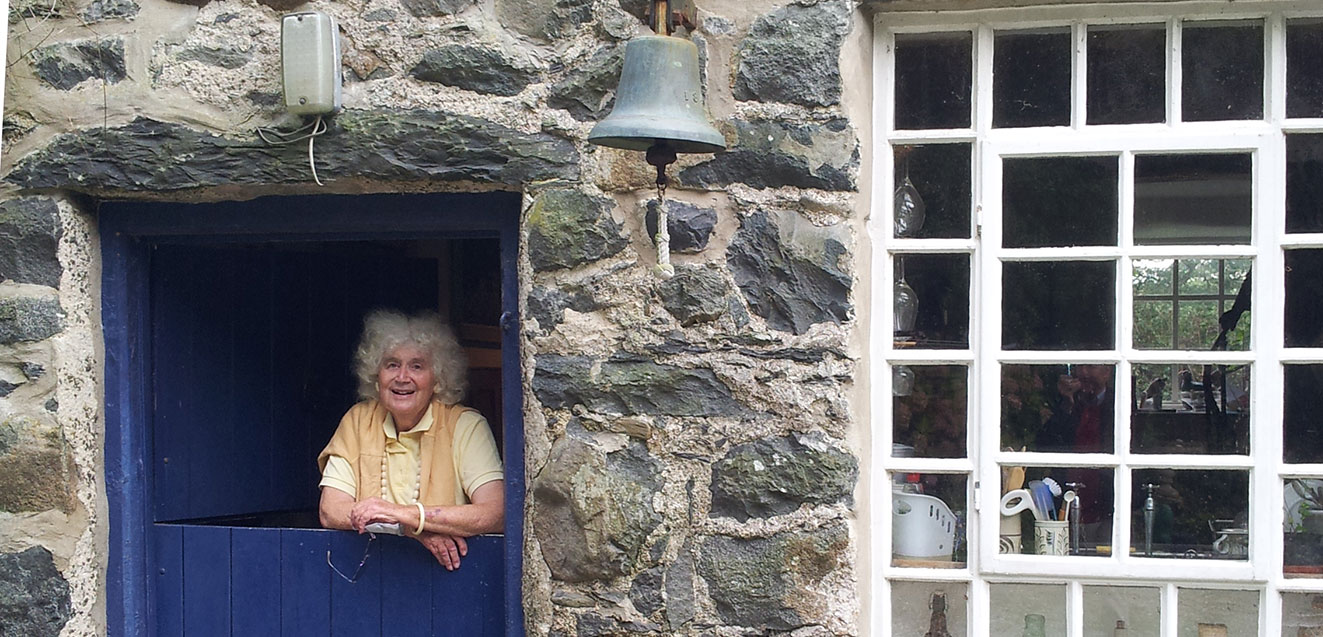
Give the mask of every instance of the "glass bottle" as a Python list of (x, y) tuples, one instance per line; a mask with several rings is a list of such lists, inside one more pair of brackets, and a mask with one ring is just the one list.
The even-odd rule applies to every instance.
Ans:
[(1045, 628), (1045, 619), (1044, 615), (1038, 614), (1025, 614), (1025, 627), (1023, 633), (1023, 637), (1046, 637)]

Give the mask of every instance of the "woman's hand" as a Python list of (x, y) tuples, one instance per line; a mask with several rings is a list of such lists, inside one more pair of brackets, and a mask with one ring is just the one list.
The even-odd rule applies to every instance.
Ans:
[(378, 497), (373, 497), (357, 502), (349, 513), (349, 520), (354, 529), (361, 533), (366, 532), (366, 525), (374, 523), (399, 523), (401, 519), (401, 514), (413, 509), (395, 504)]
[(460, 558), (467, 555), (467, 544), (464, 538), (457, 536), (452, 536), (429, 532), (425, 532), (415, 538), (431, 552), (441, 565), (450, 572), (460, 567)]

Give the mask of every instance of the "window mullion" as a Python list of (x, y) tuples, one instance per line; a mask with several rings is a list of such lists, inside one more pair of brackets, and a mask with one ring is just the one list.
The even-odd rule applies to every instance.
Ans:
[(1072, 26), (1072, 39), (1073, 43), (1072, 68), (1071, 127), (1076, 130), (1082, 129), (1086, 125), (1087, 91), (1087, 25), (1081, 22), (1074, 22)]
[(1181, 54), (1181, 36), (1180, 21), (1177, 17), (1167, 21), (1168, 26), (1167, 30), (1168, 36), (1166, 121), (1170, 127), (1180, 121), (1181, 115), (1181, 99), (1182, 73), (1180, 64)]

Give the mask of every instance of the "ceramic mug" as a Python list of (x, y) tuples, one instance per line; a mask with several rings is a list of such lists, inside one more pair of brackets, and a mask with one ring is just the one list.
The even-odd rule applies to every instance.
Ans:
[(1213, 548), (1219, 554), (1234, 558), (1243, 558), (1248, 556), (1248, 532), (1243, 529), (1225, 529), (1218, 532), (1220, 536), (1214, 541)]
[(1004, 515), (1000, 518), (999, 541), (999, 554), (1018, 554), (1022, 553), (1021, 518), (1017, 513), (1016, 515)]
[(1040, 555), (1051, 555), (1064, 556), (1069, 554), (1069, 530), (1067, 521), (1053, 521), (1039, 520), (1034, 522), (1034, 553)]

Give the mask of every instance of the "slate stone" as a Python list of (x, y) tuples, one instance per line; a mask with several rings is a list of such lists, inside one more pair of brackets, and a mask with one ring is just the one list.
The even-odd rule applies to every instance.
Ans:
[(58, 206), (53, 200), (43, 197), (24, 197), (0, 202), (0, 280), (8, 280), (16, 282), (58, 287), (63, 270), (57, 255), (58, 244), (62, 234)]
[(674, 631), (693, 621), (696, 615), (694, 585), (694, 563), (691, 555), (693, 550), (692, 544), (687, 541), (676, 560), (668, 568), (665, 575), (665, 593), (666, 597), (665, 610), (666, 619), (672, 630)]
[(618, 85), (623, 62), (624, 47), (614, 46), (601, 48), (590, 58), (580, 64), (571, 65), (563, 78), (550, 87), (547, 102), (548, 107), (567, 110), (572, 116), (581, 121), (590, 121), (603, 118), (609, 113), (614, 101), (614, 93)]
[(651, 0), (617, 0), (621, 8), (641, 21), (647, 23), (647, 15), (653, 4)]
[(19, 387), (19, 385), (10, 383), (0, 379), (0, 398), (6, 397)]
[(750, 412), (736, 400), (727, 386), (719, 380), (711, 370), (699, 368), (692, 369), (659, 364), (649, 360), (613, 360), (601, 362), (598, 374), (592, 374), (592, 360), (585, 357), (544, 355), (537, 357), (533, 388), (537, 397), (545, 407), (567, 409), (579, 403), (594, 412), (605, 414), (671, 416), (744, 416)]
[(44, 409), (49, 412), (54, 413), (58, 411), (59, 404), (57, 399), (51, 398), (43, 405)]
[(727, 152), (718, 154), (711, 159), (682, 170), (678, 176), (680, 183), (686, 186), (720, 190), (732, 184), (740, 183), (757, 188), (795, 187), (835, 191), (853, 191), (857, 188), (855, 178), (859, 164), (859, 150), (857, 140), (847, 121), (838, 118), (821, 122), (799, 123), (764, 120), (735, 120), (726, 126), (734, 130), (736, 140)]
[(848, 534), (844, 525), (839, 524), (813, 531), (785, 533), (766, 538), (745, 539), (715, 536), (702, 542), (698, 570), (705, 581), (719, 616), (727, 623), (766, 630), (789, 631), (808, 623), (798, 606), (804, 597), (812, 594), (809, 589), (837, 567), (838, 563), (847, 558)]
[(45, 547), (34, 546), (17, 553), (0, 553), (0, 637), (57, 637), (71, 616), (70, 587), (55, 565), (52, 554)]
[(243, 51), (229, 47), (202, 45), (181, 50), (178, 55), (179, 59), (185, 61), (197, 61), (212, 66), (229, 69), (235, 69), (245, 65), (253, 58), (253, 53), (249, 51)]
[(140, 9), (139, 5), (132, 0), (95, 0), (88, 5), (80, 15), (83, 21), (88, 24), (101, 22), (112, 19), (130, 19), (137, 15)]
[(853, 279), (842, 267), (848, 235), (844, 227), (815, 227), (793, 212), (759, 212), (745, 218), (727, 250), (727, 265), (753, 313), (764, 318), (773, 329), (802, 334), (815, 324), (829, 321), (839, 324), (851, 318), (852, 308), (848, 298)]
[(438, 83), (480, 93), (504, 96), (517, 95), (538, 77), (536, 71), (517, 67), (497, 50), (484, 47), (456, 44), (426, 51), (421, 61), (411, 69), (410, 74), (421, 81)]
[(413, 17), (433, 17), (457, 14), (471, 5), (476, 4), (478, 0), (402, 0), (401, 4)]
[(0, 458), (0, 462), (6, 469), (0, 473), (0, 511), (12, 513), (35, 512), (50, 510), (72, 511), (72, 502), (66, 458), (59, 449), (21, 446), (11, 449), (9, 453)]
[(88, 79), (98, 79), (114, 85), (126, 77), (123, 39), (116, 37), (55, 44), (37, 48), (32, 53), (35, 75), (46, 83), (60, 90), (68, 90)]
[[(6, 180), (24, 188), (58, 188), (98, 194), (161, 193), (217, 186), (311, 183), (306, 145), (268, 146), (250, 136), (230, 139), (177, 124), (139, 118), (128, 124), (104, 130), (100, 128), (63, 134), (43, 149), (21, 158)], [(335, 117), (328, 132), (317, 139), (316, 154), (319, 175), (325, 180), (367, 179), (389, 181), (473, 182), (519, 186), (532, 182), (561, 178), (572, 180), (579, 176), (579, 155), (570, 141), (542, 133), (528, 134), (468, 115), (432, 111), (378, 109), (370, 111), (346, 110)]]
[(42, 365), (36, 363), (24, 362), (20, 364), (20, 368), (25, 377), (30, 381), (34, 381), (41, 377), (46, 371)]
[(0, 299), (0, 344), (9, 344), (21, 342), (32, 342), (44, 340), (60, 332), (63, 328), (63, 311), (57, 299), (44, 298), (17, 297), (19, 298)]
[[(673, 200), (666, 202), (667, 226), (670, 237), (670, 247), (672, 252), (687, 253), (697, 253), (706, 248), (718, 219), (716, 210), (712, 208), (704, 208)], [(645, 222), (650, 237), (655, 236), (658, 230), (658, 200), (648, 200)]]
[(283, 97), (281, 93), (254, 91), (256, 90), (245, 93), (245, 97), (250, 101), (259, 106), (268, 107), (273, 107), (281, 104)]
[(655, 634), (661, 627), (649, 622), (642, 622), (620, 617), (620, 613), (609, 614), (590, 612), (577, 616), (576, 621), (576, 637), (616, 637), (623, 634)]
[(795, 511), (803, 504), (818, 505), (849, 501), (858, 476), (858, 462), (852, 455), (825, 442), (821, 435), (793, 435), (761, 440), (733, 447), (712, 469), (712, 494), (710, 517), (728, 516), (743, 522), (751, 518), (765, 518)]
[(573, 437), (565, 437), (553, 446), (547, 463), (533, 482), (533, 521), (536, 537), (541, 538), (541, 551), (554, 579), (569, 582), (605, 580), (629, 574), (643, 562), (646, 538), (661, 524), (661, 517), (652, 507), (652, 499), (661, 489), (661, 468), (640, 442), (610, 454)]
[(545, 271), (575, 267), (615, 255), (627, 246), (628, 241), (622, 234), (622, 227), (609, 216), (615, 202), (608, 198), (591, 195), (578, 190), (560, 189), (543, 192), (534, 202), (527, 218), (529, 258), (535, 271)]
[(685, 327), (718, 319), (730, 309), (730, 295), (735, 291), (719, 269), (710, 267), (682, 265), (677, 267), (675, 276), (658, 284), (658, 292), (664, 307)]
[(737, 48), (734, 96), (737, 100), (788, 103), (811, 107), (833, 106), (840, 103), (842, 80), (839, 64), (841, 46), (850, 27), (850, 5), (838, 0), (828, 0), (808, 6), (792, 4), (757, 19)]
[(257, 0), (258, 4), (269, 7), (279, 12), (287, 12), (307, 3), (309, 0)]
[(581, 313), (592, 312), (600, 307), (591, 294), (583, 290), (568, 286), (550, 287), (536, 285), (531, 289), (526, 305), (529, 315), (537, 320), (542, 331), (549, 331), (561, 322), (566, 309), (571, 309)]
[(504, 28), (541, 42), (549, 42), (571, 35), (583, 24), (592, 19), (592, 0), (496, 0), (496, 12), (498, 20)]
[(663, 580), (663, 570), (659, 568), (653, 568), (641, 572), (634, 577), (629, 590), (629, 597), (635, 609), (644, 616), (648, 616), (663, 608), (664, 602), (662, 590)]
[(397, 13), (387, 8), (379, 8), (368, 12), (363, 15), (363, 20), (371, 22), (389, 22), (397, 20)]

